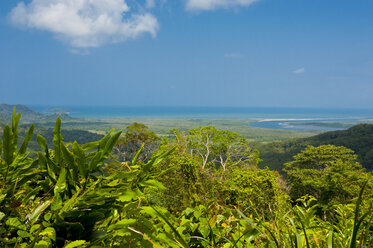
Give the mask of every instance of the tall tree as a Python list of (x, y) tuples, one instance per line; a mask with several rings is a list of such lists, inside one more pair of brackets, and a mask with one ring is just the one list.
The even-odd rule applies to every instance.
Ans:
[(291, 188), (291, 197), (295, 200), (302, 196), (307, 194), (315, 196), (318, 200), (318, 204), (325, 209), (330, 209), (334, 204), (347, 203), (355, 197), (357, 197), (361, 187), (367, 179), (371, 176), (363, 170), (361, 165), (357, 161), (357, 155), (351, 150), (342, 146), (327, 145), (323, 145), (318, 147), (310, 146), (295, 156), (293, 161), (285, 164), (285, 170), (287, 173), (287, 177), (290, 182)]
[(157, 148), (160, 138), (154, 132), (150, 131), (146, 125), (136, 122), (126, 127), (126, 131), (123, 136), (119, 139), (114, 148), (118, 160), (122, 162), (127, 161), (131, 161), (136, 153), (144, 143), (144, 147), (138, 159), (143, 161), (147, 161), (151, 158), (152, 154)]
[(251, 165), (257, 165), (259, 161), (259, 154), (257, 150), (253, 150), (249, 145), (247, 139), (239, 135), (238, 133), (225, 130), (217, 130), (215, 127), (210, 126), (206, 127), (199, 127), (189, 131), (188, 144), (192, 154), (196, 154), (202, 158), (202, 168), (205, 168), (209, 162), (213, 163), (217, 167), (221, 167), (225, 171), (228, 167), (240, 164)]

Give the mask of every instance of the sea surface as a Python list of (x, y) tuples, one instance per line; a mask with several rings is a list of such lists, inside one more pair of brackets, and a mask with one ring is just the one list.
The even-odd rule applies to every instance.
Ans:
[(138, 107), (128, 106), (41, 106), (30, 106), (34, 109), (47, 114), (49, 113), (62, 112), (66, 113), (72, 117), (81, 118), (126, 118), (130, 117), (153, 118), (245, 118), (256, 121), (250, 123), (250, 126), (264, 128), (303, 130), (338, 130), (342, 128), (308, 126), (298, 125), (287, 125), (286, 122), (323, 122), (327, 121), (334, 122), (371, 122), (373, 119), (373, 109), (342, 109), (308, 108), (297, 108), (253, 107), (181, 107), (149, 106)]

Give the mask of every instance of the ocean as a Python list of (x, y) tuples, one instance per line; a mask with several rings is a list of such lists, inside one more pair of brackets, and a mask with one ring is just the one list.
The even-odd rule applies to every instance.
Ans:
[(131, 106), (63, 106), (59, 107), (43, 106), (38, 105), (36, 106), (30, 106), (34, 109), (47, 114), (49, 113), (62, 112), (69, 114), (71, 117), (82, 118), (127, 118), (131, 117), (146, 118), (244, 118), (257, 121), (249, 123), (252, 127), (283, 129), (306, 130), (312, 129), (329, 131), (330, 130), (338, 130), (344, 128), (325, 127), (294, 125), (286, 125), (287, 122), (344, 122), (369, 122), (373, 121), (373, 109), (343, 109), (309, 108), (290, 108), (268, 107), (206, 107), (146, 106), (137, 107)]

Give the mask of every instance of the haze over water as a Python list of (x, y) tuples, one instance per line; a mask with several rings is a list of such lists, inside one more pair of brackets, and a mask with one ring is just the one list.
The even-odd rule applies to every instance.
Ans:
[[(314, 119), (357, 120), (373, 119), (373, 110), (367, 109), (332, 109), (310, 108), (298, 108), (254, 107), (185, 107), (163, 106), (140, 106), (136, 107), (132, 106), (60, 106), (61, 112), (65, 112), (74, 117), (99, 118), (143, 117), (162, 117), (185, 118), (239, 118), (262, 119)], [(30, 106), (41, 112), (47, 112), (50, 106)]]

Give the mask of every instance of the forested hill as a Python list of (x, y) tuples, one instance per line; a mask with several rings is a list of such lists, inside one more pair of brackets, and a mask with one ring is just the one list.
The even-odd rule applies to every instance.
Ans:
[(328, 132), (307, 138), (292, 139), (290, 140), (259, 145), (256, 148), (260, 151), (260, 158), (263, 160), (259, 166), (267, 166), (271, 169), (281, 171), (284, 163), (291, 161), (292, 157), (308, 146), (308, 145), (317, 146), (328, 144), (339, 146), (344, 146), (355, 151), (358, 156), (359, 162), (369, 171), (373, 171), (373, 124), (361, 124), (352, 127), (346, 130)]
[[(13, 105), (5, 104), (0, 104), (0, 122), (5, 122), (9, 123), (10, 122), (14, 107), (15, 108), (16, 108), (17, 113), (21, 113), (22, 117), (21, 121), (24, 122), (32, 122), (51, 121), (55, 121), (57, 117), (57, 114), (55, 114), (46, 115), (30, 108), (28, 106), (20, 104)], [(73, 119), (66, 114), (58, 114), (63, 120)]]
[(4, 104), (0, 104), (0, 117), (3, 118), (11, 118), (13, 111), (14, 108), (16, 108), (17, 112), (21, 113), (23, 119), (28, 119), (39, 118), (43, 116), (43, 114), (28, 107), (24, 105), (18, 104), (14, 105)]

